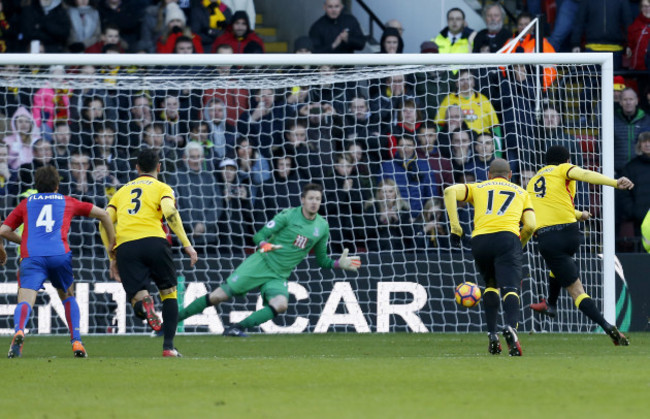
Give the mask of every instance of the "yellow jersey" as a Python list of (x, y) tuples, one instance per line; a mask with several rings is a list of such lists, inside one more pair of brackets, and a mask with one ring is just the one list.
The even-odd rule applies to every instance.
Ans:
[(108, 206), (113, 208), (116, 213), (116, 247), (123, 243), (149, 237), (158, 237), (163, 238), (167, 237), (162, 225), (162, 217), (161, 200), (168, 198), (175, 202), (175, 197), (171, 187), (149, 175), (142, 175), (120, 188), (111, 199)]
[(537, 222), (536, 229), (549, 226), (577, 222), (575, 212), (574, 200), (576, 192), (576, 181), (569, 178), (569, 172), (578, 166), (568, 163), (564, 163), (559, 165), (552, 165), (546, 166), (539, 170), (533, 178), (528, 183), (527, 188), (532, 200), (535, 209)]
[(533, 205), (527, 191), (503, 178), (494, 178), (480, 183), (466, 184), (466, 196), (464, 201), (471, 203), (474, 207), (474, 229), (472, 233), (472, 237), (485, 234), (508, 231), (520, 235), (520, 222), (524, 211), (533, 210)]
[(445, 97), (439, 108), (435, 118), (436, 125), (444, 125), (446, 116), (447, 108), (453, 105), (457, 105), (461, 108), (462, 118), (470, 129), (478, 133), (484, 133), (500, 123), (495, 110), (489, 99), (480, 93), (476, 92), (468, 98), (452, 93)]

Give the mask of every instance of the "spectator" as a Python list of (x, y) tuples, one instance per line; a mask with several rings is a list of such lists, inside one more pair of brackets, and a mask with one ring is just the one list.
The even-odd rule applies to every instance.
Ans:
[(472, 51), (475, 53), (484, 52), (480, 49), (484, 47), (487, 52), (495, 53), (506, 43), (511, 36), (511, 33), (504, 26), (505, 12), (502, 6), (497, 3), (490, 3), (484, 6), (482, 14), (483, 18), (486, 23), (486, 28), (478, 32), (475, 37)]
[(3, 141), (8, 147), (8, 161), (9, 167), (13, 170), (17, 170), (22, 164), (30, 163), (33, 159), (32, 146), (40, 137), (36, 128), (32, 115), (23, 107), (19, 107), (12, 117), (11, 122), (11, 129), (12, 135), (6, 136)]
[(252, 202), (254, 203), (263, 184), (271, 179), (272, 173), (269, 161), (265, 158), (251, 145), (249, 140), (245, 137), (239, 137), (237, 143), (236, 152), (238, 167), (238, 177), (242, 182), (250, 184)]
[(2, 214), (14, 204), (14, 200), (17, 192), (17, 177), (16, 172), (11, 171), (8, 164), (8, 148), (6, 144), (0, 142), (0, 210)]
[(440, 192), (437, 186), (433, 184), (431, 170), (427, 160), (418, 159), (416, 152), (416, 145), (415, 138), (405, 135), (400, 138), (398, 144), (399, 148), (393, 160), (387, 161), (382, 164), (383, 173), (381, 178), (394, 180), (399, 189), (401, 197), (407, 201), (411, 210), (411, 214), (412, 218), (416, 218), (421, 212), (424, 204), (428, 199), (434, 196), (439, 196)]
[(627, 30), (627, 46), (626, 55), (630, 60), (629, 68), (632, 70), (647, 70), (646, 61), (648, 58), (648, 49), (650, 42), (650, 0), (641, 0), (640, 5), (640, 13)]
[(175, 52), (176, 42), (179, 37), (184, 36), (188, 38), (192, 41), (194, 48), (194, 52), (199, 53), (204, 52), (200, 37), (191, 30), (186, 24), (187, 23), (185, 15), (177, 3), (172, 2), (167, 4), (164, 21), (164, 29), (156, 44), (156, 53), (171, 53)]
[(119, 52), (123, 53), (127, 50), (128, 46), (124, 40), (120, 36), (120, 27), (115, 23), (108, 23), (103, 29), (99, 40), (85, 49), (85, 53), (105, 53), (105, 47), (108, 45), (115, 45), (119, 47)]
[(270, 158), (272, 154), (271, 151), (272, 147), (281, 145), (281, 135), (285, 117), (286, 107), (281, 103), (276, 100), (275, 91), (269, 88), (262, 88), (256, 91), (251, 101), (251, 109), (243, 113), (237, 125), (238, 131), (241, 135), (247, 136), (253, 145), (258, 148), (261, 154), (266, 158)]
[[(32, 114), (35, 124), (46, 137), (51, 133), (53, 129), (54, 121), (60, 119), (69, 119), (70, 94), (70, 90), (61, 86), (62, 79), (65, 74), (65, 68), (61, 65), (52, 65), (48, 70), (53, 80), (45, 82), (43, 87), (37, 90), (33, 98)], [(60, 87), (53, 87), (56, 85)]]
[(265, 53), (264, 42), (251, 28), (248, 16), (244, 11), (239, 10), (233, 13), (230, 24), (226, 28), (223, 34), (216, 38), (212, 46), (211, 52), (216, 52), (218, 46), (223, 44), (230, 45), (235, 53)]
[(93, 181), (88, 195), (97, 206), (101, 208), (105, 208), (117, 190), (120, 185), (114, 173), (111, 173), (110, 169), (107, 163), (101, 160), (93, 160), (92, 167), (91, 177)]
[(206, 104), (203, 111), (203, 119), (208, 123), (210, 147), (212, 151), (205, 155), (209, 157), (213, 155), (216, 159), (221, 160), (227, 157), (232, 159), (234, 156), (236, 127), (226, 119), (226, 107), (224, 102), (219, 98), (216, 97), (209, 100)]
[(619, 0), (592, 0), (580, 2), (577, 18), (573, 23), (573, 29), (571, 38), (572, 52), (581, 52), (581, 41), (584, 35), (585, 41), (585, 52), (612, 52), (614, 56), (614, 71), (622, 68), (622, 60), (627, 29), (633, 21), (628, 4)]
[(20, 48), (19, 36), (20, 34), (20, 6), (12, 1), (0, 0), (0, 53), (15, 52), (24, 51), (24, 48)]
[(59, 170), (68, 170), (68, 163), (70, 156), (70, 146), (71, 136), (70, 127), (67, 121), (60, 120), (55, 123), (54, 130), (52, 135), (53, 143), (54, 166)]
[(400, 37), (404, 37), (403, 36), (404, 31), (402, 23), (399, 20), (395, 19), (391, 19), (384, 23), (385, 28), (393, 28), (397, 29), (398, 32)]
[(305, 183), (300, 180), (296, 172), (294, 163), (292, 158), (279, 152), (273, 160), (273, 172), (271, 180), (263, 184), (260, 195), (255, 202), (255, 220), (256, 226), (262, 226), (272, 219), (276, 214), (285, 208), (302, 205), (300, 199), (302, 188)]
[[(214, 97), (221, 99), (226, 107), (226, 118), (229, 123), (235, 125), (243, 112), (249, 109), (249, 93), (247, 89), (236, 87), (229, 87), (225, 88), (207, 89), (203, 96), (203, 102), (205, 103)], [(232, 66), (225, 65), (215, 67), (220, 75), (233, 78), (234, 74)], [(222, 44), (217, 47), (216, 54), (233, 54), (233, 49), (230, 45)]]
[[(210, 139), (210, 125), (205, 121), (190, 121), (190, 131), (187, 139), (187, 143), (193, 142), (199, 144), (203, 148), (204, 156), (204, 169), (212, 171), (217, 167), (217, 163), (222, 159), (217, 157), (216, 156), (215, 147), (213, 143)], [(234, 155), (234, 150), (231, 154)]]
[(313, 141), (308, 141), (306, 121), (300, 119), (298, 120), (289, 120), (286, 125), (284, 133), (284, 143), (283, 147), (284, 153), (292, 158), (295, 164), (298, 175), (301, 180), (311, 182), (320, 182), (325, 175), (324, 170), (327, 165), (324, 165), (321, 159), (322, 157), (319, 153), (317, 142)]
[(217, 37), (222, 34), (225, 27), (232, 17), (232, 9), (229, 8), (223, 0), (210, 0), (206, 2), (202, 0), (191, 0), (191, 17), (190, 19), (192, 32), (196, 33), (201, 39), (204, 51), (210, 51), (212, 45)]
[(421, 214), (414, 222), (415, 240), (419, 249), (445, 248), (449, 248), (448, 233), (446, 228), (445, 211), (440, 198), (432, 198), (427, 201)]
[(463, 119), (461, 107), (457, 105), (450, 105), (447, 109), (444, 115), (444, 122), (438, 124), (441, 128), (438, 134), (438, 148), (440, 153), (443, 157), (450, 158), (452, 154), (451, 149), (451, 134), (457, 130), (465, 131), (470, 130)]
[[(18, 170), (19, 187), (17, 193), (20, 194), (24, 193), (29, 189), (35, 189), (33, 175), (38, 168), (55, 164), (53, 157), (53, 152), (52, 145), (46, 140), (41, 138), (35, 141), (32, 146), (33, 160), (30, 162), (22, 164)], [(59, 189), (60, 193), (67, 195), (69, 182), (66, 170), (59, 171), (60, 180)]]
[(477, 183), (478, 182), (488, 180), (488, 171), (490, 163), (495, 159), (495, 139), (489, 134), (479, 134), (473, 142), (473, 157), (465, 167), (466, 172), (471, 173)]
[[(159, 175), (166, 180), (177, 170), (177, 163), (179, 159), (176, 149), (167, 146), (165, 140), (164, 125), (158, 122), (150, 123), (143, 128), (140, 150), (148, 148), (152, 149), (158, 152), (161, 165), (161, 171)], [(133, 159), (131, 164), (132, 170), (135, 170), (135, 159)], [(132, 156), (137, 158), (137, 153), (133, 153)]]
[(354, 141), (349, 141), (344, 148), (344, 155), (353, 167), (353, 172), (357, 174), (362, 189), (366, 191), (366, 193), (371, 194), (374, 188), (373, 177), (376, 179), (381, 172), (381, 162), (378, 163), (379, 169), (375, 172), (371, 172), (367, 154), (362, 145)]
[(85, 101), (91, 98), (95, 97), (102, 102), (103, 113), (106, 119), (113, 121), (118, 121), (118, 99), (112, 90), (110, 93), (108, 89), (95, 87), (98, 77), (96, 67), (92, 65), (84, 65), (79, 70), (79, 78), (75, 79), (78, 87), (74, 89), (70, 92), (70, 121), (78, 121), (83, 118), (82, 113), (85, 106)]
[(461, 9), (456, 7), (451, 9), (447, 13), (447, 26), (440, 32), (436, 38), (432, 38), (431, 41), (435, 42), (438, 48), (438, 53), (444, 54), (451, 53), (468, 53), (472, 52), (473, 41), (477, 33), (472, 29), (468, 27), (465, 18), (465, 12)]
[(378, 87), (373, 80), (369, 88), (370, 96), (370, 108), (372, 112), (376, 112), (380, 115), (381, 121), (385, 124), (390, 125), (397, 122), (398, 112), (405, 100), (410, 99), (415, 100), (415, 95), (413, 79), (401, 74), (389, 76), (382, 80)]
[(384, 159), (387, 160), (392, 159), (395, 155), (398, 139), (406, 135), (413, 139), (422, 123), (422, 117), (418, 109), (414, 100), (408, 99), (403, 101), (398, 112), (397, 123), (391, 127), (388, 138), (388, 154), (384, 155)]
[(118, 154), (130, 157), (136, 155), (141, 143), (141, 139), (145, 128), (154, 121), (154, 115), (152, 109), (152, 103), (150, 95), (145, 92), (138, 92), (129, 98), (129, 114), (121, 121), (121, 128), (119, 129), (118, 146)]
[(615, 76), (614, 79), (614, 103), (615, 111), (619, 106), (620, 108), (620, 101), (622, 92), (626, 87), (625, 80), (623, 76)]
[(330, 244), (333, 252), (342, 252), (345, 247), (356, 253), (356, 241), (363, 239), (363, 202), (370, 198), (369, 190), (362, 188), (354, 166), (345, 154), (339, 154), (335, 159), (333, 177), (328, 177), (324, 182), (324, 189), (326, 193), (325, 205), (330, 227)]
[(77, 137), (76, 141), (72, 141), (74, 146), (81, 146), (83, 152), (88, 152), (94, 143), (93, 139), (95, 124), (107, 122), (105, 117), (103, 100), (99, 97), (86, 97), (84, 100), (83, 107), (80, 113), (80, 119), (72, 123), (72, 132), (74, 132)]
[[(499, 77), (498, 88), (499, 93), (494, 93), (498, 98), (495, 106), (500, 110), (504, 124), (503, 130), (505, 139), (506, 149), (512, 152), (520, 149), (525, 150), (531, 150), (535, 138), (539, 137), (536, 108), (537, 93), (536, 88), (537, 84), (531, 70), (525, 65), (514, 65), (506, 70), (506, 77)], [(497, 157), (503, 157), (503, 149), (499, 148)], [(498, 132), (495, 126), (494, 131)], [(492, 85), (497, 86), (496, 82)]]
[(554, 27), (552, 32), (548, 39), (557, 52), (570, 52), (570, 48), (568, 45), (568, 41), (571, 35), (576, 17), (578, 12), (580, 0), (564, 0), (560, 2), (556, 0), (556, 18)]
[(449, 159), (441, 156), (438, 150), (437, 143), (438, 133), (435, 124), (426, 122), (419, 127), (417, 133), (417, 150), (418, 158), (424, 160), (428, 160), (429, 166), (432, 172), (432, 179), (434, 184), (440, 191), (445, 187), (453, 184), (453, 169)]
[(379, 116), (375, 112), (371, 112), (369, 108), (367, 99), (360, 94), (350, 100), (344, 119), (344, 131), (346, 137), (353, 136), (356, 142), (362, 143), (368, 158), (372, 165), (372, 171), (375, 175), (379, 175), (381, 169), (382, 151), (382, 140), (383, 136), (380, 136), (381, 129)]
[(127, 1), (119, 0), (103, 0), (99, 5), (98, 10), (101, 18), (102, 28), (106, 28), (109, 24), (113, 23), (119, 28), (121, 37), (128, 47), (127, 52), (137, 52), (136, 48), (139, 38), (141, 30), (141, 24), (147, 0), (131, 0)]
[(489, 99), (482, 94), (474, 90), (474, 78), (469, 69), (459, 70), (457, 81), (457, 93), (451, 93), (445, 98), (441, 104), (435, 119), (435, 122), (440, 125), (444, 123), (447, 108), (451, 105), (459, 105), (461, 109), (464, 120), (468, 127), (478, 133), (482, 133), (491, 130), (500, 124), (494, 108)]
[(138, 52), (152, 53), (156, 53), (156, 41), (162, 36), (165, 24), (166, 5), (171, 2), (176, 2), (179, 0), (161, 0), (156, 4), (147, 6), (144, 11), (140, 32), (139, 39), (134, 49)]
[(543, 112), (542, 123), (543, 121), (543, 129), (540, 133), (539, 138), (534, 145), (533, 150), (539, 154), (533, 159), (525, 159), (530, 162), (537, 162), (538, 165), (544, 162), (544, 157), (549, 147), (554, 146), (562, 146), (569, 150), (571, 157), (571, 162), (576, 165), (582, 167), (584, 163), (583, 158), (583, 154), (578, 140), (573, 135), (566, 132), (563, 127), (561, 116), (557, 110), (550, 107), (546, 107)]
[(650, 117), (643, 110), (638, 107), (638, 97), (633, 88), (625, 88), (621, 94), (621, 108), (615, 110), (614, 119), (614, 165), (616, 174), (619, 176), (625, 165), (635, 156), (636, 141), (641, 132), (650, 131)]
[(211, 171), (206, 169), (206, 165), (203, 147), (199, 143), (191, 142), (185, 147), (182, 161), (177, 172), (172, 175), (170, 182), (177, 195), (179, 211), (187, 232), (195, 246), (200, 247), (217, 244), (217, 222), (220, 217), (223, 205), (221, 197), (218, 190), (215, 186), (215, 179)]
[(312, 40), (314, 47), (314, 53), (354, 53), (355, 50), (363, 50), (366, 40), (358, 22), (354, 16), (342, 13), (343, 9), (343, 5), (342, 0), (325, 0), (324, 5), (325, 14), (316, 21), (311, 27), (309, 31), (309, 35)]
[(370, 251), (401, 251), (415, 248), (413, 225), (408, 204), (401, 196), (399, 189), (394, 180), (390, 179), (384, 179), (378, 185), (374, 200), (368, 201), (365, 205), (366, 242)]
[(634, 222), (635, 233), (636, 237), (641, 235), (641, 226), (650, 208), (650, 132), (644, 132), (639, 135), (637, 146), (637, 156), (633, 158), (630, 162), (626, 164), (623, 170), (623, 176), (627, 177), (634, 183), (635, 187), (631, 190), (616, 191), (620, 194), (621, 200), (621, 204), (626, 218)]
[(294, 53), (299, 54), (309, 54), (313, 53), (313, 44), (311, 40), (308, 36), (301, 36), (294, 41)]
[(72, 51), (80, 52), (94, 44), (100, 40), (101, 30), (101, 25), (99, 13), (90, 0), (74, 0), (74, 7), (69, 7), (67, 10), (71, 24), (71, 28), (70, 35), (68, 39), (68, 48)]
[(82, 153), (76, 152), (70, 155), (69, 170), (71, 183), (70, 184), (70, 195), (80, 200), (88, 201), (87, 195), (91, 188), (92, 182), (90, 166), (90, 157)]
[(250, 29), (255, 30), (256, 11), (255, 8), (254, 0), (221, 0), (231, 11), (245, 11), (248, 17), (250, 24)]
[(25, 40), (29, 45), (29, 41), (38, 40), (44, 48), (45, 52), (52, 53), (59, 53), (64, 51), (71, 29), (70, 19), (61, 0), (31, 0), (28, 5), (22, 8), (20, 15), (20, 27), (22, 32), (18, 38)]
[[(4, 78), (3, 84), (0, 88), (0, 96), (4, 102), (3, 106), (0, 106), (0, 120), (9, 117), (15, 113), (21, 106), (27, 109), (31, 108), (31, 99), (34, 89), (30, 88), (22, 87), (19, 79), (21, 68), (17, 65), (10, 64), (0, 67)], [(4, 132), (1, 128), (0, 126), (0, 132)]]
[(96, 122), (93, 126), (93, 138), (94, 146), (92, 152), (94, 159), (98, 159), (105, 162), (111, 174), (118, 179), (120, 185), (127, 183), (130, 179), (131, 174), (129, 165), (124, 159), (118, 158), (115, 148), (116, 138), (115, 130), (111, 125), (106, 123)]
[(154, 115), (157, 121), (164, 124), (166, 137), (165, 140), (170, 147), (176, 148), (180, 148), (184, 147), (187, 134), (189, 131), (189, 109), (181, 109), (178, 92), (168, 90), (159, 101), (159, 107)]
[(229, 253), (243, 251), (244, 247), (252, 245), (253, 227), (253, 220), (251, 194), (248, 185), (241, 183), (237, 176), (237, 163), (231, 159), (225, 159), (220, 163), (217, 178), (218, 195), (222, 196), (222, 211), (217, 223), (219, 235), (219, 251)]
[(399, 54), (403, 53), (404, 45), (403, 39), (400, 35), (398, 30), (394, 28), (388, 27), (384, 31), (381, 37), (380, 42), (380, 53)]
[(468, 173), (467, 169), (473, 156), (472, 147), (474, 132), (470, 130), (461, 130), (459, 129), (451, 133), (451, 159), (454, 176), (454, 183), (470, 183), (475, 181), (474, 176)]

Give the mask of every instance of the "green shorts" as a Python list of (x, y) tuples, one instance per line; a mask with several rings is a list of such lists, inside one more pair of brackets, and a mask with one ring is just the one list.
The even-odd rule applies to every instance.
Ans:
[(256, 252), (244, 260), (226, 280), (226, 283), (221, 285), (221, 287), (229, 297), (244, 295), (258, 287), (266, 304), (272, 298), (278, 295), (284, 295), (288, 300), (289, 296), (287, 278), (282, 278), (270, 269), (260, 253)]

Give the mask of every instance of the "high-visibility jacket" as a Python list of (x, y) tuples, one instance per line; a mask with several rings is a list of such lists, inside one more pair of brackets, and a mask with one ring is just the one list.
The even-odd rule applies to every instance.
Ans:
[(471, 53), (473, 48), (472, 43), (473, 40), (471, 36), (474, 31), (468, 28), (464, 28), (462, 32), (460, 33), (458, 38), (452, 46), (449, 36), (449, 28), (445, 27), (438, 35), (437, 37), (430, 40), (437, 44), (440, 54), (453, 53)]
[[(528, 34), (520, 39), (514, 48), (509, 51), (516, 54), (518, 52), (531, 53), (535, 52), (535, 38), (530, 34)], [(557, 70), (555, 66), (551, 65), (545, 65), (543, 72), (543, 86), (545, 90), (554, 82), (557, 77)], [(542, 53), (554, 53), (556, 52), (553, 46), (548, 42), (546, 38), (543, 38)], [(513, 41), (514, 37), (509, 41), (509, 42)]]

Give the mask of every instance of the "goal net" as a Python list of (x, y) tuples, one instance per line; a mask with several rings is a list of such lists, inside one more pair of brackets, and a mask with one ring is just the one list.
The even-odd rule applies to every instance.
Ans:
[[(0, 70), (0, 171), (3, 217), (33, 191), (33, 171), (44, 164), (56, 165), (61, 177), (60, 192), (103, 207), (119, 187), (136, 176), (135, 161), (140, 150), (151, 147), (161, 154), (161, 179), (173, 187), (186, 231), (200, 254), (199, 264), (190, 269), (176, 241), (171, 237), (179, 278), (179, 302), (184, 305), (219, 286), (245, 257), (254, 251), (253, 234), (282, 209), (300, 205), (300, 189), (308, 182), (320, 183), (325, 189), (322, 213), (330, 225), (330, 255), (335, 259), (345, 247), (360, 255), (364, 265), (358, 273), (320, 269), (310, 255), (289, 278), (289, 312), (261, 326), (261, 333), (346, 332), (451, 332), (486, 331), (480, 305), (469, 310), (454, 303), (454, 285), (466, 280), (483, 284), (474, 267), (468, 239), (472, 227), (472, 207), (458, 208), (467, 239), (459, 250), (450, 246), (448, 225), (441, 197), (444, 187), (454, 183), (486, 180), (489, 161), (499, 156), (511, 162), (513, 181), (523, 186), (543, 164), (546, 147), (557, 144), (568, 146), (574, 163), (612, 175), (611, 151), (612, 71), (607, 54), (399, 55), (308, 56), (272, 55), (148, 56), (107, 55), (89, 56), (65, 55), (14, 55)], [(148, 328), (134, 317), (120, 284), (111, 280), (95, 221), (75, 218), (70, 233), (77, 293), (82, 315), (82, 333), (146, 333)], [(575, 200), (578, 208), (590, 211), (595, 217), (581, 225), (585, 239), (578, 258), (584, 288), (613, 321), (613, 233), (602, 220), (612, 218), (611, 195), (600, 188), (580, 186)], [(527, 247), (521, 298), (523, 331), (586, 332), (596, 330), (563, 293), (558, 316), (552, 323), (535, 316), (527, 306), (545, 296), (547, 271), (533, 241)], [(221, 332), (225, 324), (238, 321), (263, 305), (259, 293), (254, 292), (187, 320), (179, 328), (187, 332)], [(53, 287), (47, 282), (28, 325), (31, 333), (67, 333), (64, 311)], [(16, 302), (17, 246), (9, 245), (5, 280), (0, 285), (0, 333), (12, 333), (13, 312)]]

